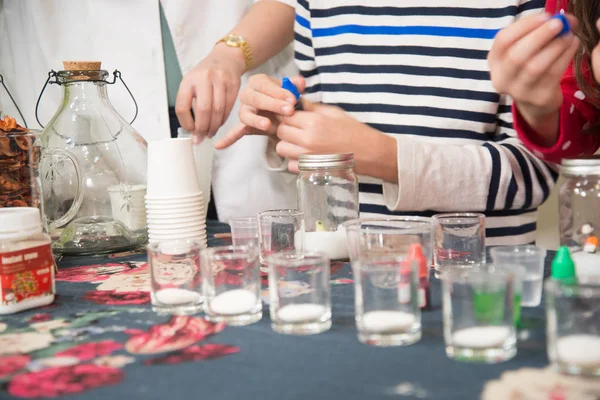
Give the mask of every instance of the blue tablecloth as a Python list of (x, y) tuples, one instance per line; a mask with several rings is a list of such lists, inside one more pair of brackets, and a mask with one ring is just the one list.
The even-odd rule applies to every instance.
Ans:
[[(57, 285), (58, 298), (53, 306), (29, 311), (0, 318), (0, 399), (63, 396), (86, 399), (265, 399), (425, 399), (462, 400), (479, 398), (485, 382), (499, 377), (501, 372), (526, 366), (543, 367), (546, 363), (543, 307), (524, 309), (522, 315), (523, 335), (529, 338), (519, 341), (518, 354), (512, 361), (494, 365), (468, 364), (447, 359), (444, 348), (439, 282), (433, 278), (433, 311), (423, 313), (423, 339), (416, 344), (406, 347), (377, 348), (361, 344), (356, 338), (352, 276), (349, 265), (333, 265), (332, 277), (333, 327), (324, 334), (303, 337), (280, 335), (271, 330), (267, 306), (262, 321), (246, 327), (224, 327), (206, 322), (200, 316), (182, 317), (158, 316), (150, 310), (145, 254), (139, 253), (80, 259), (66, 258), (60, 261)], [(209, 223), (209, 245), (225, 244), (228, 240), (214, 236), (229, 231), (225, 224)]]

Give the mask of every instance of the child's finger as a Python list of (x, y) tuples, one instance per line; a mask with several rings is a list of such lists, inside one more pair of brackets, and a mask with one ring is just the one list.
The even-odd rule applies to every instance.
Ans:
[(276, 151), (279, 156), (286, 158), (294, 159), (298, 159), (298, 155), (310, 152), (305, 148), (297, 145), (286, 141), (282, 140), (276, 145)]
[(528, 34), (543, 25), (550, 17), (547, 13), (543, 13), (520, 20), (499, 32), (495, 37), (491, 53), (495, 54), (500, 57), (515, 43)]
[(265, 75), (255, 75), (250, 78), (248, 82), (248, 87), (252, 89), (257, 92), (262, 93), (268, 96), (273, 98), (282, 100), (294, 105), (296, 100), (293, 94), (286, 90), (281, 87), (281, 81), (277, 79), (269, 77)]
[(290, 79), (291, 81), (296, 87), (300, 93), (303, 93), (305, 91), (306, 87), (306, 80), (301, 76), (297, 76)]
[(297, 174), (300, 172), (299, 169), (299, 164), (298, 160), (290, 160), (288, 163), (288, 168), (289, 172)]
[(291, 144), (303, 146), (303, 139), (307, 136), (303, 130), (296, 127), (284, 124), (280, 124), (277, 130), (277, 136), (283, 141), (287, 142)]
[(568, 36), (561, 38), (556, 38), (563, 28), (563, 24), (561, 19), (553, 18), (548, 21), (515, 43), (507, 52), (506, 57), (515, 65), (519, 66), (527, 64), (543, 50), (546, 46), (550, 46), (554, 49), (554, 42), (559, 42), (561, 47), (566, 48), (564, 42), (574, 35), (569, 33)]
[(572, 61), (579, 48), (580, 42), (578, 38), (574, 37), (569, 46), (569, 47), (563, 50), (563, 54), (558, 57), (554, 62), (549, 70), (549, 74), (558, 76), (562, 76), (569, 65)]
[[(525, 80), (532, 82), (544, 77), (549, 70), (553, 70), (560, 69), (560, 77), (572, 59), (577, 48), (574, 43), (579, 41), (573, 34), (565, 37), (557, 39), (544, 48), (527, 63), (524, 69)], [(567, 64), (563, 66), (564, 62)]]
[(244, 124), (240, 123), (233, 129), (229, 132), (221, 139), (217, 141), (214, 145), (217, 150), (224, 149), (230, 146), (236, 142), (244, 136), (247, 128)]
[[(262, 92), (254, 90), (245, 90), (240, 97), (242, 103), (261, 111), (268, 111), (276, 114), (287, 115), (293, 114), (293, 105), (284, 100), (276, 98)], [(294, 103), (295, 105), (295, 98)]]
[(268, 117), (261, 116), (257, 114), (254, 108), (245, 105), (240, 108), (239, 116), (241, 123), (248, 127), (250, 127), (265, 131), (269, 129), (271, 122)]

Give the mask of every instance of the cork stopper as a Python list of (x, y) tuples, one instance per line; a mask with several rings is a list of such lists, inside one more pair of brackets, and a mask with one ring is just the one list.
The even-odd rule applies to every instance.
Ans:
[(80, 71), (101, 70), (101, 61), (63, 61), (63, 65), (65, 70), (70, 71)]

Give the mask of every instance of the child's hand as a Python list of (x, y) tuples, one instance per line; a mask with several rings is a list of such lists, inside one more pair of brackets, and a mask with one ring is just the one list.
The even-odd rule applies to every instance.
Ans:
[(298, 172), (298, 155), (305, 153), (354, 153), (357, 173), (365, 173), (364, 167), (366, 162), (372, 163), (378, 156), (370, 153), (377, 152), (375, 144), (383, 137), (381, 133), (356, 120), (343, 110), (334, 106), (311, 103), (305, 100), (303, 103), (304, 111), (298, 111), (293, 115), (282, 119), (276, 134), (280, 140), (275, 149), (279, 155), (290, 159), (288, 167), (291, 172)]
[[(241, 104), (239, 113), (240, 124), (214, 145), (219, 150), (230, 146), (245, 135), (275, 135), (280, 118), (294, 114), (294, 107), (297, 101), (292, 93), (282, 88), (280, 80), (262, 74), (253, 76), (249, 79), (248, 84), (239, 95)], [(305, 88), (305, 80), (301, 77), (296, 77), (291, 80), (302, 94)]]
[[(556, 36), (561, 32), (563, 25), (561, 21), (546, 14), (540, 14), (520, 20), (499, 32), (488, 55), (492, 83), (498, 92), (510, 95), (517, 104), (521, 115), (534, 127), (536, 119), (540, 120), (559, 111), (563, 99), (560, 84), (561, 78), (576, 53), (580, 42), (575, 35), (570, 32), (560, 37)], [(577, 20), (571, 16), (567, 16), (571, 28), (576, 28)]]
[[(195, 136), (192, 137), (200, 141), (207, 137), (212, 137), (227, 119), (234, 105), (240, 86), (240, 79), (245, 69), (245, 60), (239, 56), (239, 50), (228, 48), (224, 46), (217, 46), (214, 50), (186, 75), (181, 82), (177, 96), (175, 108), (181, 126)], [(195, 113), (192, 117), (192, 107)]]

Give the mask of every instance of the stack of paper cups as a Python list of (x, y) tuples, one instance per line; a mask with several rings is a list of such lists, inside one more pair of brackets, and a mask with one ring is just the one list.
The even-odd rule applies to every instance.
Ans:
[(206, 247), (206, 225), (203, 194), (199, 185), (192, 149), (191, 139), (168, 139), (159, 141), (150, 142), (148, 146), (148, 175), (146, 201), (146, 206), (149, 240), (152, 243), (182, 239), (196, 239), (202, 246)]

